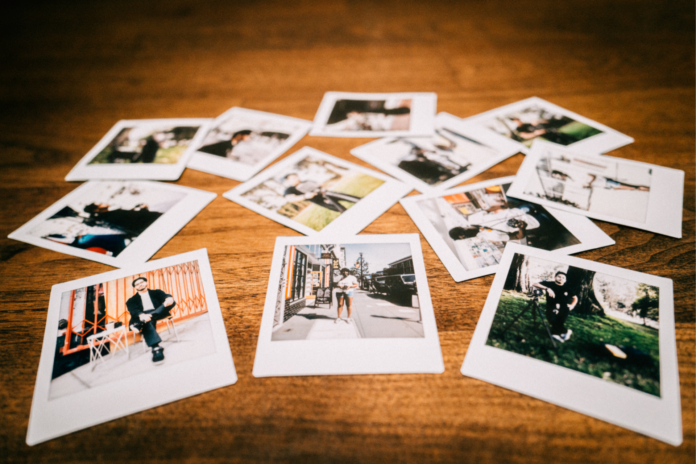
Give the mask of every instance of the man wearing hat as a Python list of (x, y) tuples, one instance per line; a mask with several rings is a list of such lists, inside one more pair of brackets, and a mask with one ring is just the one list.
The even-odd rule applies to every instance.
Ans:
[(176, 304), (172, 296), (159, 289), (152, 290), (148, 288), (147, 278), (143, 277), (138, 277), (132, 282), (132, 286), (136, 289), (136, 294), (127, 300), (126, 305), (131, 317), (130, 324), (131, 330), (141, 332), (147, 344), (152, 350), (152, 361), (157, 364), (164, 361), (163, 348), (158, 345), (162, 341), (157, 332), (156, 327), (157, 322), (170, 316), (170, 311)]

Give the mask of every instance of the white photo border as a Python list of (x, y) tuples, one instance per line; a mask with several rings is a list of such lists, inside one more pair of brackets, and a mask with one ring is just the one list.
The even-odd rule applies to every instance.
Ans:
[[(509, 196), (540, 204), (550, 208), (599, 220), (627, 226), (676, 238), (682, 238), (682, 214), (684, 183), (684, 171), (636, 161), (602, 155), (592, 155), (584, 154), (549, 143), (541, 141), (537, 141), (533, 144), (531, 153), (525, 158), (519, 170), (515, 181), (511, 186), (508, 192)], [(611, 160), (620, 164), (645, 167), (652, 169), (652, 175), (650, 189), (650, 194), (645, 222), (632, 221), (603, 214), (594, 213), (551, 201), (535, 197), (524, 193), (525, 188), (531, 176), (535, 175), (535, 168), (539, 159), (549, 151), (553, 153), (559, 153), (571, 156), (592, 159), (605, 163)]]
[[(207, 118), (173, 118), (164, 119), (119, 120), (83, 158), (77, 163), (64, 179), (67, 181), (110, 180), (161, 180), (174, 181), (180, 178), (196, 148), (207, 132), (207, 127), (213, 119)], [(134, 127), (140, 124), (160, 124), (164, 126), (195, 126), (199, 127), (193, 139), (176, 164), (135, 163), (131, 164), (104, 164), (90, 165), (89, 162), (97, 155), (126, 127)]]
[[(310, 147), (304, 147), (294, 153), (250, 180), (224, 193), (224, 197), (272, 220), (308, 236), (337, 233), (346, 234), (356, 234), (366, 227), (411, 191), (411, 187), (381, 173), (360, 166), (333, 156)], [(343, 213), (320, 231), (315, 230), (280, 214), (271, 211), (244, 198), (243, 194), (267, 180), (283, 172), (288, 168), (309, 155), (367, 175), (383, 180), (385, 183), (373, 191), (352, 207)]]
[[(467, 270), (445, 242), (439, 233), (417, 204), (421, 201), (493, 186), (514, 182), (515, 176), (509, 176), (468, 185), (447, 191), (422, 195), (416, 195), (403, 198), (399, 201), (440, 259), (454, 280), (460, 282), (496, 273), (500, 265), (495, 265), (473, 270)], [(560, 222), (566, 229), (582, 243), (554, 250), (555, 253), (572, 254), (613, 245), (615, 241), (587, 218), (548, 208), (547, 212)]]
[(481, 164), (472, 169), (466, 171), (435, 186), (427, 183), (394, 165), (388, 162), (381, 160), (379, 156), (375, 156), (373, 152), (381, 147), (398, 139), (398, 137), (383, 138), (355, 148), (350, 151), (355, 156), (411, 186), (415, 189), (423, 193), (442, 191), (455, 186), (470, 179), (512, 156), (521, 152), (516, 142), (507, 140), (479, 131), (475, 127), (465, 123), (462, 119), (445, 112), (439, 112), (435, 119), (435, 127), (449, 128), (498, 152), (497, 156), (492, 157), (490, 161)]
[[(278, 237), (276, 241), (254, 364), (253, 377), (323, 375), (426, 373), (438, 374), (444, 372), (444, 365), (430, 293), (418, 234), (350, 235), (323, 235), (319, 237)], [(283, 257), (286, 246), (320, 244), (340, 244), (406, 243), (410, 246), (416, 280), (418, 284), (418, 295), (424, 333), (424, 338), (405, 338), (320, 340), (294, 340), (272, 341), (273, 320)]]
[[(89, 181), (81, 185), (46, 209), (16, 230), (9, 234), (9, 238), (61, 253), (74, 256), (120, 268), (143, 263), (151, 257), (212, 201), (216, 198), (217, 194), (187, 187), (151, 181), (133, 180), (115, 181), (103, 180), (101, 181)], [(95, 186), (101, 183), (112, 183), (114, 182), (145, 184), (151, 187), (186, 194), (184, 198), (166, 212), (137, 237), (116, 257), (106, 255), (50, 241), (30, 234), (33, 229), (47, 220), (71, 202), (78, 199)]]
[[(504, 254), (465, 357), (461, 370), (463, 375), (475, 378), (555, 404), (646, 435), (676, 446), (682, 443), (680, 391), (676, 345), (672, 280), (603, 264), (510, 243), (505, 250)], [(486, 345), (490, 330), (510, 266), (515, 253), (573, 266), (654, 286), (659, 288), (660, 316), (659, 337), (661, 398), (625, 386), (616, 384), (570, 369)]]
[(246, 181), (273, 161), (287, 151), (307, 134), (312, 126), (312, 122), (305, 120), (277, 114), (237, 107), (233, 107), (215, 119), (207, 129), (206, 134), (231, 117), (236, 116), (242, 118), (247, 118), (251, 121), (263, 120), (277, 121), (288, 124), (297, 124), (301, 128), (291, 133), (289, 138), (261, 160), (252, 166), (199, 151), (198, 150), (203, 142), (204, 136), (201, 140), (187, 165), (188, 168), (240, 181)]
[[(405, 136), (413, 137), (420, 136), (430, 136), (434, 134), (434, 123), (437, 104), (437, 94), (426, 92), (377, 93), (330, 92), (326, 92), (323, 97), (314, 119), (310, 135), (317, 136), (352, 138), (400, 137)], [(326, 124), (336, 102), (341, 99), (356, 100), (385, 100), (390, 98), (411, 99), (412, 103), (410, 115), (410, 125), (409, 130), (383, 131), (333, 131), (326, 128)]]
[[(616, 149), (634, 142), (633, 138), (602, 124), (547, 101), (538, 97), (532, 97), (466, 118), (466, 122), (474, 125), (481, 131), (509, 140), (510, 139), (480, 124), (483, 120), (521, 110), (535, 104), (552, 111), (560, 113), (577, 121), (588, 125), (602, 131), (602, 134), (597, 134), (586, 139), (567, 145), (573, 149), (593, 153), (604, 153)], [(513, 141), (518, 146), (518, 150), (526, 154), (531, 150), (521, 143)], [(552, 145), (561, 146), (557, 144)]]
[[(31, 409), (26, 441), (30, 446), (102, 423), (215, 389), (231, 385), (238, 381), (206, 248), (154, 261), (138, 267), (112, 271), (52, 286), (45, 331)], [(56, 342), (56, 332), (59, 320), (62, 293), (68, 291), (194, 260), (198, 261), (210, 316), (211, 329), (216, 349), (215, 353), (134, 376), (125, 378), (76, 394), (49, 400), (49, 394)], [(124, 397), (124, 390), (139, 394), (126, 396), (130, 399), (126, 403), (102, 401), (104, 397)], [(144, 391), (142, 385), (148, 385)]]

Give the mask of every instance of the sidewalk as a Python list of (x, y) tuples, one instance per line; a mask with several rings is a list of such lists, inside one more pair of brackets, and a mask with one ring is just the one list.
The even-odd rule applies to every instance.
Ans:
[(352, 324), (346, 323), (347, 311), (344, 304), (342, 315), (342, 321), (335, 323), (337, 315), (337, 303), (335, 299), (330, 309), (328, 305), (308, 306), (292, 317), (273, 333), (272, 340), (344, 339), (355, 338), (420, 338), (424, 336), (423, 328), (420, 322), (420, 315), (419, 308), (409, 307), (396, 305), (381, 295), (358, 290), (353, 300)]

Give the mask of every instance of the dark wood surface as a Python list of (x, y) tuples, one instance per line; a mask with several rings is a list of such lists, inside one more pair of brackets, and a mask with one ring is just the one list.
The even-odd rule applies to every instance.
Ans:
[[(4, 237), (76, 187), (62, 178), (118, 119), (216, 116), (234, 105), (312, 119), (324, 91), (430, 91), (438, 93), (438, 109), (464, 118), (535, 94), (634, 137), (636, 142), (610, 154), (686, 171), (682, 240), (606, 223), (597, 224), (617, 241), (613, 247), (582, 253), (580, 257), (673, 279), (684, 435), (684, 443), (676, 448), (622, 428), (461, 375), (459, 370), (492, 281), (492, 275), (456, 285), (424, 239), (422, 243), (446, 368), (443, 375), (381, 375), (255, 379), (251, 373), (275, 237), (298, 234), (219, 196), (155, 255), (156, 259), (207, 246), (239, 379), (238, 384), (120, 419), (32, 447), (24, 444), (51, 285), (111, 270), (108, 266), (0, 238), (0, 460), (11, 462), (177, 461), (198, 462), (693, 462), (695, 449), (694, 322), (695, 285), (694, 204), (694, 1), (451, 2), (447, 3), (341, 1), (327, 2), (125, 2), (9, 2), (1, 15), (0, 92), (0, 236)], [(348, 151), (369, 140), (306, 137), (289, 152), (307, 145), (365, 166)], [(419, 232), (399, 204), (366, 228), (363, 233)], [(188, 169), (176, 183), (222, 193), (239, 183)], [(519, 154), (469, 182), (515, 174), (523, 156)]]

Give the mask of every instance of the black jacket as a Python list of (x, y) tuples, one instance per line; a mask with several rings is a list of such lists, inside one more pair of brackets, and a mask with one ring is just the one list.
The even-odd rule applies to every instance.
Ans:
[[(140, 321), (139, 317), (144, 311), (142, 301), (138, 292), (136, 294), (127, 300), (126, 305), (131, 317), (131, 321)], [(155, 309), (162, 305), (165, 300), (172, 296), (159, 289), (153, 290), (148, 288), (148, 293)], [(175, 303), (170, 306), (165, 308), (169, 311), (177, 304)]]

